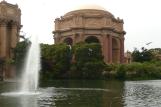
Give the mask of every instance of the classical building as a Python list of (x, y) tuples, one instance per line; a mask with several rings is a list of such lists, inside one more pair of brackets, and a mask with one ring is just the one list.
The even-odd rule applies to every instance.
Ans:
[[(14, 5), (6, 2), (6, 0), (5, 2), (4, 0), (0, 2), (0, 57), (1, 61), (2, 59), (6, 61), (9, 61), (13, 56), (13, 50), (16, 46), (16, 45), (19, 40), (19, 33), (21, 26), (21, 11), (18, 6), (19, 5)], [(6, 77), (10, 75), (11, 74), (8, 70), (2, 71), (1, 69), (1, 76), (5, 76)]]
[(54, 35), (54, 39), (56, 44), (64, 42), (70, 45), (83, 41), (88, 42), (86, 43), (94, 42), (98, 42), (101, 44), (102, 48), (102, 52), (104, 57), (104, 61), (107, 63), (123, 63), (124, 61), (124, 38), (125, 32), (123, 28), (124, 23), (122, 19), (116, 18), (109, 12), (103, 8), (99, 6), (86, 6), (81, 9), (77, 9), (73, 11), (67, 13), (59, 18), (55, 19), (55, 30), (53, 31)]

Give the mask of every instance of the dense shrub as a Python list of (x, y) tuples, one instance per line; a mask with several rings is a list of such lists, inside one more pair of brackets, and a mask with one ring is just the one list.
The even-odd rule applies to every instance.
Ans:
[(101, 48), (100, 44), (96, 43), (89, 43), (91, 44), (85, 43), (78, 43), (80, 44), (76, 44), (73, 49), (73, 52), (75, 56), (76, 64), (75, 62), (75, 66), (76, 72), (80, 75), (76, 75), (82, 78), (100, 78), (102, 74), (102, 72), (104, 68), (103, 56), (102, 55)]
[[(139, 61), (137, 60), (140, 58), (140, 54), (137, 50), (134, 52), (136, 56), (137, 62), (135, 62), (128, 64), (106, 64), (104, 63), (101, 49), (101, 45), (98, 43), (78, 43), (71, 47), (65, 44), (54, 44), (56, 45), (41, 44), (41, 58), (42, 68), (40, 77), (41, 79), (46, 80), (58, 78), (80, 78), (85, 79), (83, 78), (92, 79), (99, 79), (97, 78), (111, 79), (111, 78), (124, 80), (127, 79), (160, 79), (161, 77), (161, 61), (159, 61), (151, 60), (151, 56), (147, 50), (142, 50), (145, 52), (142, 52), (144, 57), (145, 57), (143, 60)], [(18, 44), (14, 51), (15, 52), (15, 56), (14, 58), (15, 62), (19, 67), (19, 64), (22, 64), (23, 58), (25, 55), (27, 51), (28, 45), (29, 47), (29, 42), (24, 41), (19, 43)]]
[(116, 77), (119, 79), (125, 79), (126, 78), (126, 74), (127, 70), (126, 65), (119, 65), (119, 68), (118, 66)]
[(83, 43), (79, 43), (70, 48), (68, 45), (64, 44), (53, 45), (41, 44), (42, 56), (42, 72), (41, 74), (43, 78), (43, 75), (49, 76), (49, 78), (96, 78), (94, 79), (99, 78), (102, 76), (102, 72), (104, 68), (105, 63), (103, 62), (103, 58), (100, 44), (96, 43), (89, 43), (91, 44)]
[(18, 43), (17, 44), (16, 48), (13, 49), (14, 55), (13, 59), (8, 60), (7, 62), (10, 63), (15, 64), (16, 68), (16, 75), (19, 76), (21, 75), (23, 66), (24, 66), (25, 61), (25, 57), (27, 54), (28, 49), (31, 43), (28, 39), (25, 39), (25, 40)]
[(70, 68), (70, 64), (71, 58), (72, 56), (71, 51), (69, 46), (65, 44), (51, 45), (45, 44), (41, 44), (41, 48), (42, 56), (41, 54), (42, 67), (42, 71), (41, 69), (42, 73), (40, 74), (45, 75), (47, 75), (48, 76), (49, 74), (49, 78), (54, 78), (63, 77), (67, 72)]
[(132, 80), (149, 79), (160, 79), (161, 77), (161, 62), (160, 62), (156, 61), (158, 62), (153, 62), (152, 64), (152, 62), (136, 63), (136, 62), (129, 64), (110, 64), (106, 65), (105, 70), (103, 74), (103, 76), (107, 79), (112, 79), (110, 78), (125, 80)]
[(159, 66), (152, 63), (130, 63), (132, 64), (120, 65), (122, 66), (118, 67), (117, 72), (117, 77), (120, 79), (160, 79), (161, 77), (161, 71), (160, 67), (161, 65)]

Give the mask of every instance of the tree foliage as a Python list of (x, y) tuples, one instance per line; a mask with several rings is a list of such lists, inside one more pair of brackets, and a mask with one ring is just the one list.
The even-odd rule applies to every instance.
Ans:
[(15, 63), (17, 66), (18, 69), (21, 65), (22, 67), (23, 62), (24, 64), (25, 56), (26, 56), (29, 45), (31, 42), (26, 39), (25, 40), (18, 43), (16, 47), (15, 49), (14, 47), (14, 58), (13, 59)]
[(42, 58), (41, 56), (42, 62), (42, 71), (45, 72), (52, 72), (52, 77), (60, 77), (66, 74), (66, 73), (69, 69), (70, 67), (71, 55), (71, 51), (69, 46), (64, 44), (52, 45), (45, 44), (41, 44), (41, 48)]
[(143, 46), (140, 52), (138, 49), (135, 49), (132, 53), (132, 57), (134, 62), (141, 62), (152, 61), (154, 57), (153, 58), (153, 54), (152, 54), (150, 50), (149, 52), (149, 50), (144, 48)]
[(80, 44), (76, 44), (73, 48), (73, 52), (75, 56), (76, 63), (74, 64), (76, 69), (75, 68), (76, 75), (82, 78), (96, 78), (100, 77), (104, 68), (103, 56), (102, 55), (101, 48), (100, 44), (96, 43), (89, 43), (91, 44), (85, 43), (78, 43)]
[(93, 43), (89, 44), (85, 43), (80, 43), (70, 47), (69, 45), (63, 44), (49, 45), (45, 44), (41, 44), (42, 60), (42, 72), (43, 74), (51, 77), (52, 78), (91, 78), (95, 78), (100, 76), (104, 67), (103, 56), (102, 57), (101, 46), (97, 43)]
[[(132, 53), (133, 61), (135, 61), (135, 63), (127, 64), (109, 64), (107, 65), (104, 63), (101, 49), (101, 45), (98, 43), (79, 43), (72, 46), (72, 47), (68, 45), (64, 44), (56, 44), (52, 45), (46, 44), (41, 44), (41, 61), (42, 65), (41, 74), (40, 78), (44, 79), (67, 78), (89, 78), (96, 79), (104, 77), (105, 78), (112, 78), (109, 76), (120, 79), (128, 79), (133, 78), (131, 79), (140, 78), (160, 78), (161, 74), (161, 62), (159, 61), (154, 60), (154, 55), (157, 55), (161, 53), (160, 49), (152, 49), (148, 50), (144, 48), (142, 48), (140, 52), (137, 48)], [(27, 52), (28, 47), (30, 43), (31, 42), (25, 41), (21, 41), (23, 42), (18, 43), (16, 48), (14, 50), (15, 55), (14, 59), (16, 64), (19, 66), (23, 64), (24, 62), (24, 58)], [(0, 63), (2, 66), (2, 62), (0, 59)]]

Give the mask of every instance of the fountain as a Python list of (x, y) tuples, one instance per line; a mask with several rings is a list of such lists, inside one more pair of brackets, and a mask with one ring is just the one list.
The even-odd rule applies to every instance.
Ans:
[(2, 95), (12, 96), (23, 95), (31, 95), (40, 94), (37, 91), (38, 84), (38, 80), (40, 67), (40, 47), (38, 42), (38, 38), (35, 36), (34, 35), (31, 39), (31, 44), (29, 48), (25, 62), (24, 67), (23, 69), (24, 73), (22, 73), (21, 83), (19, 91), (17, 92), (2, 93)]
[(22, 80), (20, 92), (25, 93), (35, 92), (37, 89), (38, 85), (38, 81), (40, 66), (40, 49), (39, 45), (38, 40), (35, 36), (33, 39), (32, 37), (31, 44), (31, 45), (28, 52), (25, 65), (24, 68), (24, 72), (22, 76)]

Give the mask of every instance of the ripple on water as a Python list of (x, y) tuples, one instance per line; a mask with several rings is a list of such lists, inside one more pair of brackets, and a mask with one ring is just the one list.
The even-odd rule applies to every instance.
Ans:
[(159, 107), (161, 104), (160, 100), (161, 98), (161, 83), (160, 83), (161, 81), (156, 81), (152, 80), (154, 81), (137, 81), (125, 82), (124, 101), (125, 99), (125, 107)]

